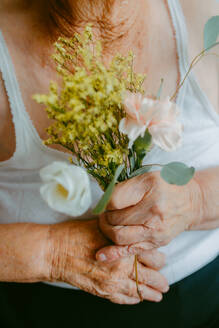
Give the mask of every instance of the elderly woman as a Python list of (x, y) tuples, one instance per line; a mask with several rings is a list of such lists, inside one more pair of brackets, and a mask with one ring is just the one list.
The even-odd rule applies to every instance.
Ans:
[[(149, 327), (214, 327), (218, 327), (219, 291), (219, 262), (218, 258), (219, 242), (219, 148), (218, 63), (214, 56), (204, 59), (178, 93), (176, 100), (181, 109), (181, 119), (184, 125), (183, 146), (169, 155), (155, 147), (146, 159), (148, 163), (180, 160), (197, 168), (197, 173), (188, 185), (181, 187), (169, 185), (162, 180), (157, 172), (148, 173), (120, 184), (116, 188), (107, 213), (98, 218), (88, 212), (82, 221), (74, 220), (51, 210), (42, 200), (39, 193), (40, 180), (39, 169), (55, 160), (67, 160), (69, 155), (59, 148), (53, 149), (42, 144), (42, 140), (46, 138), (45, 128), (51, 123), (44, 112), (32, 99), (33, 93), (46, 92), (50, 80), (57, 79), (54, 65), (50, 59), (53, 50), (53, 41), (60, 35), (71, 35), (76, 31), (81, 32), (88, 22), (92, 22), (95, 37), (102, 39), (106, 62), (117, 52), (125, 54), (131, 49), (135, 52), (135, 70), (147, 74), (145, 88), (148, 95), (156, 93), (161, 76), (165, 79), (163, 95), (170, 95), (187, 71), (190, 57), (195, 55), (202, 49), (202, 30), (207, 19), (219, 11), (219, 4), (214, 0), (168, 0), (127, 0), (1, 0), (0, 5), (0, 115), (1, 119), (0, 132), (0, 296), (1, 303), (0, 327), (56, 327), (76, 324), (80, 327), (97, 326), (135, 327), (143, 324)], [(139, 291), (144, 302), (140, 302), (135, 280), (134, 259), (136, 253), (138, 259)], [(93, 182), (92, 187), (94, 201), (100, 197), (100, 188)]]

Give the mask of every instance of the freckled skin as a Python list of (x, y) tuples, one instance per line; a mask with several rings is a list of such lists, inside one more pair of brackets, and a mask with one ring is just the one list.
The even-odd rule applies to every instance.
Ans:
[[(51, 273), (50, 280), (55, 281), (64, 281), (96, 295), (109, 299), (114, 302), (132, 304), (140, 302), (136, 291), (134, 265), (134, 258), (132, 254), (125, 256), (121, 259), (110, 262), (97, 262), (95, 255), (96, 251), (102, 247), (110, 243), (100, 232), (97, 221), (93, 220), (86, 223), (78, 222), (63, 223), (52, 227), (50, 236), (51, 240), (51, 247), (54, 251), (52, 260), (53, 264)], [(144, 298), (152, 301), (156, 301), (160, 300), (162, 292), (166, 292), (168, 288), (166, 279), (154, 269), (158, 269), (164, 265), (164, 256), (160, 253), (154, 250), (153, 252), (142, 249), (139, 253), (139, 277), (140, 287)], [(145, 267), (143, 264), (147, 264), (150, 269)]]
[[(97, 220), (80, 222), (70, 222), (57, 225), (13, 224), (0, 226), (0, 281), (29, 282), (47, 280), (68, 282), (98, 296), (107, 298), (116, 303), (134, 304), (139, 302), (133, 275), (133, 255), (138, 254), (139, 275), (141, 282), (140, 290), (145, 300), (158, 301), (167, 289), (167, 281), (157, 271), (164, 266), (164, 257), (154, 249), (151, 250), (151, 242), (146, 241), (129, 246), (112, 246), (106, 248), (110, 243), (100, 230)], [(177, 63), (176, 44), (171, 22), (163, 0), (154, 1), (148, 0), (130, 0), (127, 6), (120, 0), (109, 1), (97, 0), (93, 1), (85, 0), (71, 0), (69, 2), (73, 17), (72, 26), (67, 26), (67, 31), (81, 31), (89, 20), (93, 22), (95, 36), (104, 40), (105, 61), (109, 60), (118, 51), (125, 54), (132, 49), (136, 56), (134, 65), (137, 72), (148, 73), (144, 86), (148, 95), (157, 92), (161, 76), (165, 79), (163, 96), (170, 95), (175, 89), (179, 76), (179, 71)], [(54, 64), (50, 61), (50, 56), (53, 52), (52, 42), (53, 36), (48, 33), (47, 21), (41, 6), (46, 4), (44, 0), (1, 0), (0, 5), (0, 27), (6, 40), (14, 65), (25, 105), (41, 139), (47, 139), (45, 130), (51, 123), (46, 114), (32, 99), (33, 94), (47, 92), (50, 80), (57, 80)], [(218, 226), (219, 211), (218, 206), (218, 187), (216, 178), (219, 173), (217, 168), (202, 173), (198, 178), (203, 194), (203, 221), (191, 224), (190, 229), (209, 229)], [(182, 4), (190, 30), (190, 53), (195, 56), (202, 47), (202, 35), (198, 39), (196, 31), (202, 31), (204, 24), (210, 16), (214, 15), (217, 9), (215, 0), (183, 0)], [(0, 74), (0, 161), (8, 160), (13, 154), (15, 149), (15, 136), (9, 104), (2, 79)], [(217, 66), (215, 58), (199, 64), (197, 74), (216, 109), (217, 107)], [(162, 225), (159, 215), (147, 224), (150, 229), (159, 228), (160, 234), (155, 243), (163, 241), (162, 231), (167, 236), (165, 229), (167, 224)], [(101, 263), (96, 260), (101, 253), (102, 247), (111, 262)], [(127, 207), (120, 203), (125, 199), (121, 197), (115, 201), (120, 209)], [(121, 242), (122, 230), (119, 226), (116, 241)], [(135, 185), (136, 197), (144, 186)], [(133, 240), (137, 237), (130, 231), (128, 238)], [(212, 79), (205, 79), (209, 74), (211, 68)], [(165, 211), (162, 217), (169, 217)], [(128, 192), (125, 186), (124, 197)], [(18, 29), (20, 38), (16, 38)], [(145, 232), (142, 228), (140, 236)], [(148, 206), (145, 201), (144, 206)]]
[(104, 214), (100, 217), (100, 228), (106, 236), (118, 245), (106, 247), (98, 252), (113, 260), (117, 257), (116, 252), (122, 254), (127, 253), (131, 250), (126, 245), (130, 245), (131, 249), (138, 249), (138, 247), (157, 248), (168, 244), (178, 235), (182, 232), (188, 230), (209, 230), (219, 227), (219, 205), (218, 201), (219, 193), (219, 184), (218, 180), (219, 168), (215, 168), (196, 172), (195, 176), (186, 186), (178, 186), (167, 184), (160, 176), (159, 172), (148, 173), (121, 183), (117, 185), (111, 199), (111, 203), (108, 205), (109, 211)]
[(137, 48), (140, 52), (141, 51), (143, 47), (143, 43), (140, 41), (138, 41)]

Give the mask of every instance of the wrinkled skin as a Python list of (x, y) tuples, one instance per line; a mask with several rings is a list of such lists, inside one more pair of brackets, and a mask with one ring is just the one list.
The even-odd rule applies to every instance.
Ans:
[(117, 245), (130, 245), (130, 247), (108, 247), (98, 252), (97, 257), (102, 253), (107, 257), (112, 259), (128, 253), (139, 247), (147, 249), (160, 247), (166, 245), (180, 233), (190, 228), (193, 224), (202, 218), (202, 199), (200, 187), (198, 183), (194, 178), (185, 186), (177, 186), (166, 183), (160, 176), (160, 172), (153, 172), (142, 175), (121, 183), (117, 185), (114, 192), (107, 212), (101, 215), (99, 224), (103, 233)]
[[(92, 221), (74, 222), (67, 222), (51, 226), (50, 237), (50, 250), (48, 255), (51, 260), (51, 266), (50, 281), (62, 281), (78, 287), (90, 293), (110, 300), (113, 302), (121, 304), (135, 304), (140, 302), (136, 287), (134, 263), (134, 255), (130, 255), (111, 262), (100, 262), (96, 260), (95, 255), (97, 250), (110, 243), (99, 230), (97, 220)], [(138, 250), (138, 264), (139, 288), (143, 299), (157, 302), (162, 299), (162, 293), (168, 290), (168, 284), (166, 280), (157, 270), (164, 266), (164, 255), (155, 250), (150, 251), (144, 250)]]

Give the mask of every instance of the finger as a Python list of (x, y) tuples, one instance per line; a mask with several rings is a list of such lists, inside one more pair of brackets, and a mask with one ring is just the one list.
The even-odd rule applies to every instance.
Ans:
[(110, 211), (105, 212), (104, 214), (108, 222), (112, 225), (130, 225), (145, 224), (153, 215), (151, 211), (151, 209), (153, 205), (153, 198), (149, 196), (151, 195), (146, 194), (143, 198), (137, 205), (118, 210)]
[(147, 240), (147, 238), (150, 242), (151, 231), (146, 227), (142, 226), (113, 226), (108, 223), (105, 217), (106, 216), (101, 216), (100, 220), (99, 221), (99, 226), (104, 235), (110, 239), (117, 245), (129, 245)]
[(115, 188), (110, 201), (107, 208), (110, 210), (117, 209), (122, 209), (136, 204), (141, 201), (142, 198), (144, 197), (145, 193), (148, 193), (153, 185), (153, 174), (149, 173), (144, 174), (125, 181), (118, 184)]
[[(117, 260), (119, 258), (135, 254), (139, 254), (139, 255), (145, 251), (150, 249), (153, 248), (153, 244), (145, 242), (140, 243), (129, 246), (117, 246), (113, 245), (105, 247), (99, 250), (96, 254), (96, 259), (99, 261), (105, 261), (109, 262)], [(153, 263), (152, 254), (151, 256), (149, 252), (148, 257), (148, 263)], [(161, 261), (158, 257), (160, 256), (156, 256), (159, 261), (158, 265)], [(145, 258), (142, 260), (146, 261), (147, 259)], [(140, 258), (139, 256), (139, 260), (140, 262)], [(155, 262), (156, 258), (154, 258)], [(160, 254), (164, 255), (161, 253), (160, 253)]]
[[(139, 283), (149, 286), (158, 291), (164, 293), (168, 291), (169, 289), (168, 282), (166, 278), (160, 273), (157, 271), (147, 268), (140, 263), (138, 263), (138, 279)], [(134, 271), (132, 275), (131, 275), (133, 280), (136, 280), (136, 275)]]
[(118, 293), (116, 294), (111, 297), (110, 296), (110, 301), (114, 303), (124, 305), (124, 304), (131, 305), (138, 304), (140, 301), (139, 297), (129, 297), (129, 296)]
[[(162, 299), (162, 293), (144, 284), (139, 283), (138, 286), (140, 293), (143, 299), (144, 300), (156, 302), (160, 302)], [(139, 293), (138, 295), (136, 281), (130, 280), (129, 280), (128, 284), (126, 287), (126, 291), (124, 291), (124, 293), (127, 292), (127, 295), (131, 297), (139, 298)]]
[(156, 249), (150, 249), (152, 250), (147, 250), (143, 252), (138, 255), (138, 261), (145, 265), (146, 266), (152, 269), (159, 270), (165, 266), (165, 254), (162, 253), (157, 251)]
[(124, 257), (129, 255), (128, 246), (113, 246), (115, 245), (111, 246), (105, 247), (99, 250), (96, 254), (96, 258), (98, 261), (105, 262), (109, 262), (117, 260), (121, 257)]

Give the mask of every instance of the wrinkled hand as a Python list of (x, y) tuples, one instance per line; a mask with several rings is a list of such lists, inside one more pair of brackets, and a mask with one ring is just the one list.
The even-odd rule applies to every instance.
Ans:
[[(136, 286), (135, 278), (134, 255), (124, 257), (112, 262), (107, 261), (103, 262), (97, 261), (95, 254), (97, 250), (109, 244), (109, 242), (99, 230), (97, 219), (90, 221), (79, 221), (67, 222), (51, 226), (50, 239), (50, 249), (49, 256), (51, 264), (50, 277), (49, 281), (62, 281), (77, 287), (83, 290), (98, 296), (109, 299), (113, 302), (123, 304), (136, 304), (140, 301)], [(138, 267), (139, 289), (143, 299), (157, 302), (162, 299), (162, 293), (168, 291), (168, 284), (166, 280), (157, 270), (164, 266), (164, 255), (155, 250), (151, 251), (140, 252), (138, 259)]]
[(128, 247), (108, 247), (98, 252), (110, 258), (115, 258), (122, 254), (131, 252), (139, 247), (147, 249), (166, 245), (175, 237), (182, 232), (188, 229), (196, 220), (201, 220), (202, 214), (202, 194), (198, 182), (193, 178), (187, 185), (183, 186), (170, 185), (161, 178), (159, 172), (151, 172), (128, 180), (117, 185), (111, 199), (111, 201), (108, 207), (108, 211), (101, 215), (99, 223), (101, 229), (104, 234), (117, 245), (132, 245)]

